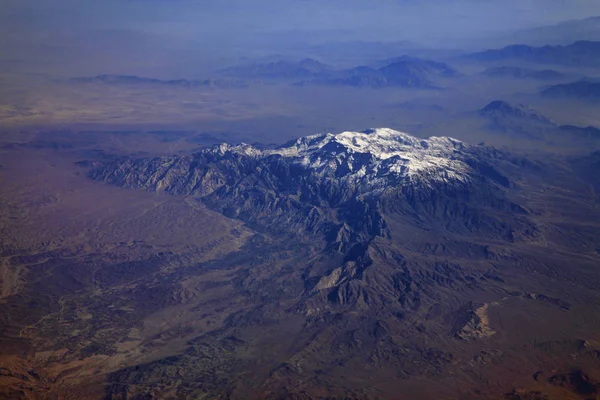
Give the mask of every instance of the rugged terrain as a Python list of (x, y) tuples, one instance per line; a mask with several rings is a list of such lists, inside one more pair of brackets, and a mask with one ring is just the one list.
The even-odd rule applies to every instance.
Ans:
[[(597, 225), (573, 242), (573, 220), (553, 209), (562, 201), (558, 197), (576, 195), (593, 215), (598, 215), (597, 200), (579, 163), (536, 161), (483, 146), (472, 146), (447, 138), (420, 139), (388, 129), (306, 137), (274, 149), (258, 150), (249, 146), (219, 146), (188, 157), (118, 161), (91, 173), (93, 178), (124, 186), (193, 197), (228, 216), (240, 218), (259, 232), (276, 232), (299, 247), (307, 246), (306, 260), (290, 259), (280, 268), (276, 259), (249, 270), (243, 284), (250, 296), (259, 296), (262, 304), (253, 312), (242, 316), (223, 331), (225, 352), (244, 353), (260, 345), (250, 332), (270, 325), (273, 332), (290, 329), (296, 322), (295, 339), (284, 359), (262, 361), (266, 375), (240, 367), (238, 363), (253, 365), (254, 359), (243, 358), (226, 369), (227, 384), (236, 388), (226, 396), (241, 397), (250, 389), (230, 375), (243, 372), (262, 381), (254, 396), (274, 398), (318, 398), (326, 396), (349, 398), (407, 398), (502, 397), (504, 391), (483, 378), (468, 377), (470, 368), (506, 378), (523, 351), (545, 360), (537, 369), (561, 365), (565, 353), (597, 339), (591, 324), (585, 337), (566, 339), (557, 326), (528, 343), (521, 334), (525, 324), (543, 330), (538, 318), (577, 320), (571, 310), (594, 304), (598, 253)], [(185, 370), (191, 383), (202, 377), (203, 384), (167, 385), (161, 388), (149, 383), (158, 377), (165, 377), (165, 360), (114, 374), (111, 396), (128, 398), (141, 390), (171, 390), (187, 394), (212, 393), (203, 368), (192, 367), (198, 354), (210, 357), (205, 346), (197, 344), (167, 365)], [(593, 349), (574, 352), (581, 361), (558, 366), (598, 371)], [(424, 388), (413, 380), (442, 379), (445, 384)], [(457, 393), (449, 389), (453, 376), (463, 380)], [(581, 288), (565, 297), (566, 282)], [(554, 376), (541, 392), (552, 395)], [(568, 249), (581, 249), (576, 261)], [(286, 323), (272, 321), (274, 312)], [(537, 379), (521, 385), (537, 387)]]
[[(10, 149), (0, 172), (12, 189), (2, 196), (7, 210), (3, 247), (3, 361), (1, 381), (4, 397), (141, 398), (405, 399), (463, 399), (588, 398), (597, 394), (600, 368), (599, 306), (600, 216), (597, 193), (597, 155), (571, 158), (521, 153), (439, 137), (421, 139), (389, 128), (304, 137), (277, 147), (258, 148), (247, 145), (216, 145), (191, 154), (166, 157), (107, 157), (74, 150)], [(12, 179), (25, 155), (38, 155), (16, 181)], [(57, 210), (78, 217), (66, 226)], [(25, 222), (39, 220), (34, 231)]]

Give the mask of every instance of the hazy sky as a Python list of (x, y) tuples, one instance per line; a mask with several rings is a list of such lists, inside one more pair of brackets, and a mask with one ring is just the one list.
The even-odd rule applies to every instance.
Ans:
[(309, 43), (359, 40), (390, 42), (406, 40), (435, 47), (457, 48), (490, 36), (498, 36), (514, 30), (600, 15), (600, 0), (0, 0), (0, 62), (10, 59), (16, 60), (12, 65), (30, 64), (41, 57), (61, 68), (67, 63), (61, 58), (76, 54), (72, 67), (79, 63), (83, 72), (85, 63), (107, 72), (110, 59), (123, 59), (136, 67), (154, 64), (154, 58), (167, 65), (170, 57), (184, 66), (188, 63), (184, 52), (193, 53), (195, 66), (200, 55), (202, 59), (214, 58), (222, 54), (226, 57), (239, 56), (253, 48), (271, 49), (279, 53), (291, 43)]
[(223, 0), (3, 0), (0, 6), (1, 22), (5, 29), (21, 33), (38, 30), (59, 31), (101, 29), (126, 29), (198, 39), (211, 35), (224, 38), (263, 32), (300, 31), (344, 31), (352, 38), (426, 41), (435, 38), (453, 38), (555, 23), (561, 21), (600, 15), (600, 1), (595, 0)]

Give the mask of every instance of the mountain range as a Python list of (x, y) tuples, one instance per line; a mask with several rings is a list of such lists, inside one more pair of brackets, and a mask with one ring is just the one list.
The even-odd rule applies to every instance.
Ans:
[(315, 84), (369, 87), (391, 87), (396, 86), (400, 87), (431, 88), (437, 87), (440, 80), (444, 78), (451, 78), (461, 76), (458, 72), (447, 65), (447, 64), (404, 56), (396, 59), (388, 60), (387, 64), (376, 69), (364, 66), (342, 71), (339, 73), (339, 77), (333, 78), (317, 79), (307, 82), (302, 82), (301, 85), (311, 84)]
[[(491, 192), (499, 196), (492, 202), (502, 209), (511, 210), (511, 205), (504, 202), (495, 185), (508, 186), (507, 179), (479, 158), (476, 151), (458, 141), (448, 138), (432, 138), (424, 140), (388, 129), (378, 129), (370, 131), (309, 136), (275, 149), (260, 150), (248, 145), (231, 146), (223, 145), (206, 150), (189, 157), (146, 160), (131, 160), (123, 164), (114, 164), (93, 173), (94, 178), (129, 187), (158, 190), (201, 198), (228, 216), (242, 219), (252, 223), (263, 221), (273, 226), (292, 225), (312, 233), (323, 233), (330, 238), (342, 238), (335, 246), (352, 246), (357, 239), (346, 242), (347, 237), (370, 238), (379, 235), (385, 236), (385, 224), (378, 209), (372, 205), (381, 202), (394, 203), (394, 199), (409, 195), (410, 202), (398, 203), (394, 207), (404, 207), (407, 212), (425, 206), (421, 201), (437, 193), (448, 193), (448, 203), (429, 210), (431, 224), (435, 223), (435, 214), (456, 207), (460, 208), (468, 206), (461, 197), (475, 181), (482, 181), (477, 190), (488, 194), (488, 200), (494, 199)], [(320, 207), (330, 207), (345, 215), (348, 222), (336, 223), (337, 218), (332, 219)], [(479, 226), (469, 226), (468, 229), (486, 229), (485, 225), (481, 220)], [(474, 172), (479, 170), (486, 171), (485, 177)], [(494, 232), (502, 237), (508, 232)], [(427, 212), (420, 216), (424, 223)], [(278, 220), (284, 216), (292, 220)], [(458, 221), (457, 229), (464, 229)]]
[(72, 78), (68, 81), (75, 84), (96, 84), (119, 85), (154, 85), (186, 87), (190, 88), (197, 87), (247, 87), (249, 82), (242, 80), (236, 80), (220, 78), (216, 79), (197, 80), (179, 79), (165, 80), (153, 78), (142, 77), (134, 75), (118, 75), (104, 74), (91, 77), (78, 77)]
[(387, 60), (383, 66), (375, 68), (367, 66), (362, 66), (346, 69), (337, 69), (312, 59), (306, 59), (299, 62), (283, 61), (275, 61), (266, 63), (243, 65), (229, 68), (219, 71), (221, 78), (201, 80), (177, 79), (166, 80), (129, 75), (114, 75), (106, 74), (89, 77), (79, 77), (71, 78), (69, 82), (77, 84), (87, 84), (98, 83), (110, 85), (153, 85), (183, 87), (205, 87), (244, 88), (253, 83), (261, 83), (269, 81), (285, 81), (299, 86), (316, 85), (370, 87), (376, 88), (393, 86), (398, 87), (431, 88), (438, 87), (438, 81), (445, 78), (451, 78), (461, 76), (458, 72), (444, 63), (403, 56)]
[[(588, 190), (595, 162), (592, 156), (572, 160), (527, 156), (482, 145), (473, 146), (448, 137), (419, 138), (383, 127), (366, 131), (307, 136), (277, 147), (261, 149), (248, 145), (216, 145), (191, 155), (117, 160), (89, 172), (92, 179), (127, 188), (163, 192), (197, 201), (230, 218), (240, 219), (258, 234), (235, 258), (215, 261), (219, 268), (227, 268), (246, 308), (231, 316), (216, 332), (192, 340), (184, 353), (112, 373), (107, 389), (110, 398), (135, 398), (147, 392), (228, 399), (227, 388), (237, 388), (232, 397), (252, 396), (273, 399), (324, 399), (320, 392), (324, 386), (330, 398), (364, 399), (391, 398), (384, 383), (393, 378), (394, 387), (411, 391), (405, 383), (423, 379), (431, 392), (477, 399), (488, 383), (479, 381), (472, 372), (507, 375), (506, 364), (516, 373), (542, 380), (537, 390), (552, 392), (563, 372), (513, 362), (522, 357), (541, 357), (548, 366), (563, 360), (560, 342), (531, 343), (527, 332), (518, 329), (528, 312), (543, 312), (553, 321), (571, 320), (581, 307), (591, 307), (590, 294), (600, 282), (591, 269), (590, 248), (600, 248), (594, 225), (577, 235), (577, 242), (565, 241), (581, 217), (596, 215), (594, 195)], [(499, 103), (486, 107), (484, 112), (494, 116), (509, 115), (551, 123), (527, 109)], [(592, 347), (575, 350), (583, 369), (592, 368)], [(270, 346), (278, 346), (276, 358), (260, 359), (261, 368), (248, 368), (255, 354), (271, 354)], [(577, 198), (582, 208), (573, 215), (564, 212), (564, 203)], [(460, 375), (462, 389), (449, 389), (449, 381)], [(584, 323), (578, 336), (584, 340), (593, 333)], [(255, 333), (268, 327), (268, 341)], [(249, 390), (243, 382), (262, 382)], [(286, 346), (288, 336), (298, 345)], [(565, 292), (565, 280), (574, 287)], [(514, 390), (528, 397), (530, 391)]]
[[(568, 156), (474, 145), (442, 135), (425, 139), (387, 128), (303, 136), (281, 145), (220, 144), (166, 157), (163, 141), (156, 141), (158, 152), (118, 154), (106, 142), (121, 143), (136, 132), (54, 132), (50, 139), (46, 132), (3, 151), (1, 176), (25, 194), (6, 203), (10, 208), (4, 220), (20, 238), (1, 247), (11, 285), (4, 285), (0, 309), (0, 347), (5, 358), (0, 374), (0, 398), (38, 397), (127, 399), (164, 398), (349, 400), (414, 399), (476, 399), (587, 398), (600, 392), (597, 330), (600, 242), (598, 154)], [(503, 116), (546, 121), (530, 108), (497, 103), (484, 111), (500, 121)], [(55, 239), (56, 225), (71, 232), (68, 243)], [(73, 214), (84, 221), (78, 227), (62, 226)], [(39, 175), (49, 171), (57, 182), (49, 185)], [(26, 239), (34, 246), (30, 251), (19, 245)], [(29, 227), (45, 225), (43, 236)], [(26, 164), (30, 175), (16, 175)], [(106, 144), (102, 152), (92, 137)], [(24, 165), (22, 154), (32, 155)]]
[(381, 66), (359, 66), (347, 69), (336, 69), (313, 60), (309, 59), (297, 63), (284, 61), (235, 67), (222, 71), (228, 76), (279, 80), (283, 79), (296, 80), (295, 85), (300, 86), (316, 85), (339, 86), (372, 87), (377, 88), (394, 86), (399, 87), (431, 88), (436, 87), (441, 79), (461, 76), (458, 72), (447, 65), (443, 63), (405, 56), (386, 60)]
[(537, 47), (520, 44), (511, 45), (500, 49), (486, 50), (486, 51), (469, 54), (465, 58), (471, 60), (485, 62), (512, 60), (518, 60), (541, 64), (548, 64), (572, 66), (576, 67), (595, 66), (600, 65), (600, 42), (594, 41), (579, 41), (566, 46), (558, 45), (549, 45)]

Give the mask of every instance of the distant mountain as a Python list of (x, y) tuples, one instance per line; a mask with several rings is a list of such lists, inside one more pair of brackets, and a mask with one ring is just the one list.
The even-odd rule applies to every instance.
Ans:
[(315, 79), (298, 83), (297, 85), (334, 85), (378, 88), (383, 87), (432, 88), (438, 88), (438, 79), (460, 76), (458, 72), (447, 65), (443, 63), (404, 56), (396, 59), (392, 59), (391, 62), (379, 68), (374, 68), (366, 66), (362, 66), (338, 72), (335, 77)]
[(366, 59), (378, 59), (389, 56), (391, 54), (401, 54), (418, 52), (423, 50), (421, 45), (407, 41), (396, 41), (392, 42), (386, 41), (372, 41), (350, 40), (332, 41), (307, 43), (297, 43), (294, 47), (295, 53), (300, 54), (310, 54), (317, 58), (347, 60), (351, 63), (359, 63)]
[(508, 77), (518, 79), (552, 80), (565, 79), (567, 75), (555, 70), (548, 69), (542, 70), (537, 70), (520, 67), (508, 66), (503, 66), (501, 67), (495, 67), (487, 69), (481, 73), (482, 75), (490, 77)]
[(402, 63), (410, 65), (416, 65), (422, 68), (425, 68), (432, 71), (436, 71), (436, 74), (447, 77), (454, 77), (462, 75), (457, 71), (445, 63), (434, 61), (428, 59), (413, 57), (404, 55), (402, 56), (393, 58), (385, 60), (379, 67), (384, 67), (391, 64)]
[(274, 79), (307, 79), (311, 78), (322, 77), (333, 71), (333, 68), (318, 61), (313, 59), (306, 59), (299, 62), (281, 61), (257, 64), (244, 65), (227, 68), (220, 71), (223, 75), (247, 78)]
[(309, 81), (305, 81), (295, 84), (301, 86), (314, 85), (337, 85), (344, 86), (367, 87), (382, 87), (389, 86), (390, 84), (386, 76), (381, 71), (365, 66), (360, 66), (338, 73), (338, 77), (316, 79)]
[(514, 105), (504, 101), (497, 100), (490, 103), (483, 108), (479, 110), (478, 114), (488, 120), (487, 128), (498, 131), (510, 133), (516, 133), (521, 137), (528, 137), (531, 139), (538, 139), (551, 140), (555, 142), (557, 138), (564, 139), (583, 139), (600, 140), (600, 129), (592, 126), (583, 127), (574, 125), (559, 125), (536, 110), (526, 105), (520, 104)]
[(591, 126), (583, 127), (571, 125), (562, 125), (558, 127), (562, 131), (579, 136), (579, 137), (593, 139), (600, 139), (600, 129), (596, 127)]
[(71, 83), (82, 84), (87, 84), (96, 83), (112, 85), (161, 85), (187, 87), (248, 87), (248, 81), (224, 79), (189, 80), (185, 79), (163, 80), (159, 79), (142, 77), (133, 75), (115, 75), (105, 74), (91, 77), (76, 77), (69, 80)]
[(600, 41), (596, 42), (592, 41), (579, 41), (567, 46), (551, 46), (535, 47), (519, 44), (508, 46), (501, 49), (488, 50), (467, 55), (466, 58), (477, 61), (491, 61), (520, 60), (535, 63), (574, 66), (596, 66), (600, 65)]
[(530, 137), (535, 137), (539, 131), (550, 128), (554, 128), (556, 124), (546, 117), (535, 110), (523, 104), (512, 105), (504, 101), (497, 100), (490, 103), (479, 111), (479, 115), (488, 119), (488, 123), (487, 127), (493, 130), (516, 132), (520, 134), (526, 134)]
[(546, 88), (541, 91), (541, 94), (546, 97), (557, 98), (576, 98), (584, 100), (596, 100), (600, 99), (600, 82), (595, 82), (584, 80), (575, 82), (555, 85)]
[(462, 75), (446, 64), (433, 61), (405, 56), (393, 59), (382, 67), (374, 68), (367, 66), (360, 66), (348, 69), (335, 69), (310, 58), (299, 62), (280, 61), (232, 67), (221, 71), (223, 78), (202, 80), (191, 80), (183, 79), (165, 80), (129, 75), (101, 75), (90, 77), (78, 77), (70, 79), (70, 83), (83, 84), (98, 83), (112, 85), (161, 85), (187, 87), (247, 87), (252, 82), (262, 82), (270, 80), (287, 80), (292, 82), (296, 81), (295, 86), (320, 85), (347, 86), (381, 88), (379, 87), (439, 88), (438, 79), (456, 77)]
[(490, 103), (480, 110), (480, 115), (495, 118), (521, 118), (538, 121), (547, 124), (553, 124), (552, 121), (547, 118), (530, 107), (522, 104), (512, 105), (507, 102), (499, 100), (497, 100)]
[(428, 83), (433, 86), (438, 78), (447, 77), (454, 77), (459, 75), (458, 72), (443, 63), (433, 62), (434, 61), (412, 58), (405, 58), (393, 62), (379, 69), (392, 85), (413, 86), (424, 86)]

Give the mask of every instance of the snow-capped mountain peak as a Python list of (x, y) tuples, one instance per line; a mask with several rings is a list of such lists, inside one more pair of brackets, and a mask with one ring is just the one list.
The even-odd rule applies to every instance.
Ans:
[(376, 195), (389, 189), (414, 188), (426, 188), (436, 190), (445, 187), (472, 183), (479, 173), (472, 168), (478, 157), (471, 147), (455, 139), (444, 137), (419, 138), (387, 128), (381, 128), (360, 132), (329, 133), (304, 137), (273, 149), (260, 149), (247, 144), (233, 145), (223, 144), (201, 150), (194, 155), (164, 157), (116, 162), (96, 171), (96, 177), (134, 187), (147, 187), (204, 196), (220, 188), (243, 180), (250, 176), (254, 179), (263, 179), (262, 174), (272, 175), (267, 181), (271, 184), (273, 180), (280, 182), (287, 188), (307, 184), (318, 194), (321, 190), (345, 192), (345, 196), (359, 196)]
[(421, 139), (408, 134), (387, 128), (378, 128), (360, 132), (348, 131), (336, 134), (329, 133), (304, 137), (277, 148), (260, 152), (261, 156), (279, 155), (314, 171), (319, 175), (326, 176), (334, 175), (352, 182), (378, 186), (384, 184), (383, 180), (390, 178), (405, 178), (412, 181), (449, 180), (468, 180), (469, 166), (461, 160), (461, 151), (465, 149), (466, 145), (455, 139), (444, 137), (432, 137), (428, 139)]
[(433, 137), (427, 140), (420, 139), (406, 133), (387, 128), (378, 128), (361, 132), (347, 131), (337, 134), (329, 133), (304, 137), (296, 140), (274, 150), (270, 150), (269, 154), (279, 154), (283, 156), (304, 156), (319, 151), (325, 146), (331, 143), (336, 143), (342, 146), (344, 151), (351, 153), (367, 153), (378, 159), (382, 160), (409, 152), (427, 149), (444, 150), (449, 150), (465, 145), (454, 139), (442, 137)]
[(364, 189), (382, 188), (390, 185), (405, 184), (422, 184), (431, 185), (437, 182), (444, 181), (449, 183), (458, 181), (468, 182), (471, 169), (464, 160), (467, 145), (455, 139), (447, 137), (431, 137), (427, 139), (421, 139), (406, 133), (387, 128), (377, 128), (361, 132), (347, 131), (336, 134), (327, 133), (303, 137), (273, 149), (261, 150), (247, 144), (233, 146), (225, 144), (220, 145), (212, 150), (221, 154), (228, 152), (256, 158), (266, 158), (276, 156), (283, 157), (290, 163), (300, 165), (322, 179), (340, 179), (353, 186), (359, 185)]

